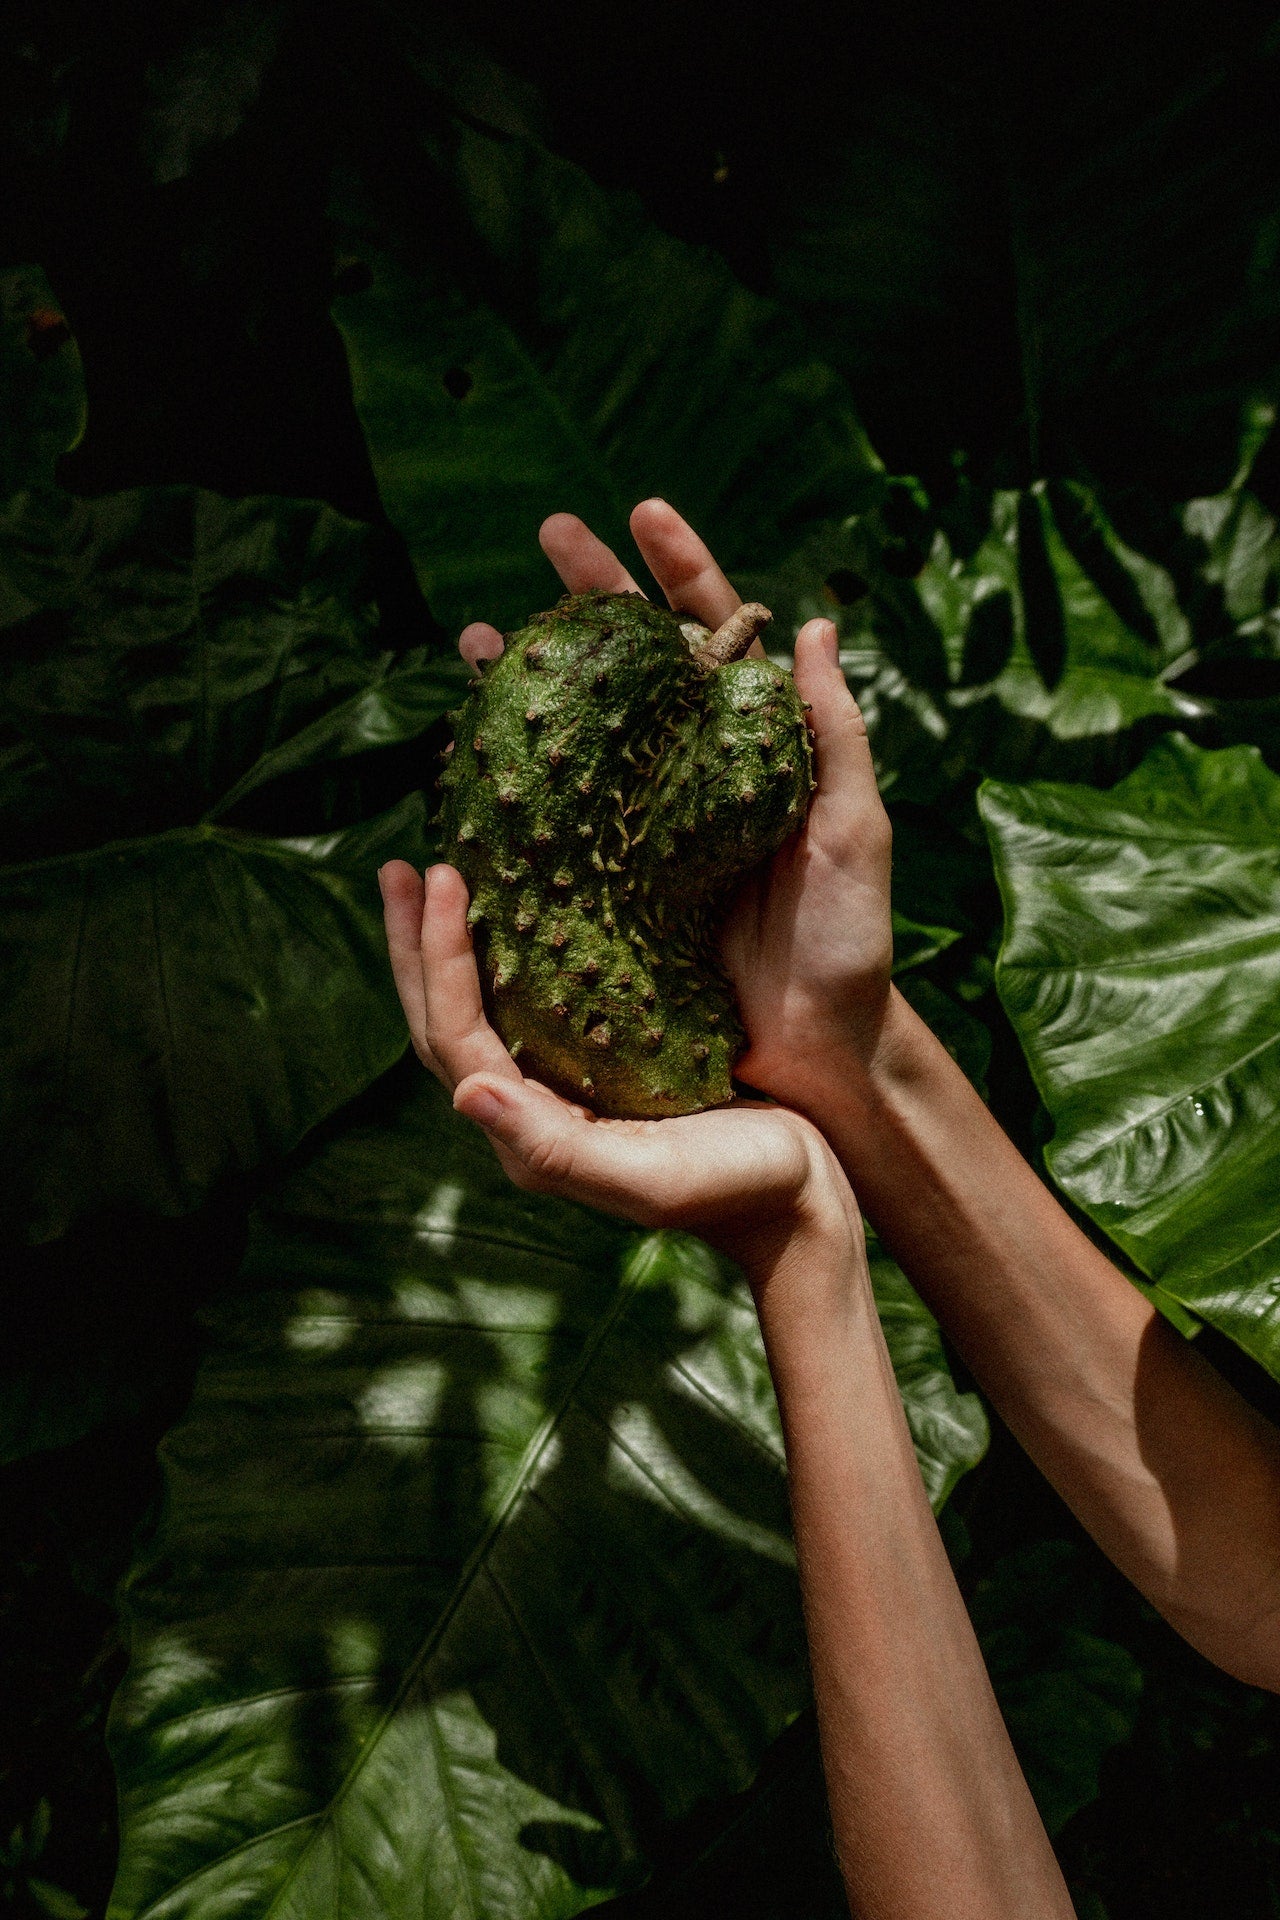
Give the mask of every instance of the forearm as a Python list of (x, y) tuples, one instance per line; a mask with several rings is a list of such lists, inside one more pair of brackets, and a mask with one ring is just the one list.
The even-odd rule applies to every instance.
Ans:
[(931, 1513), (865, 1278), (851, 1288), (829, 1241), (792, 1247), (757, 1296), (786, 1437), (791, 1499), (825, 1768), (837, 1847), (854, 1915), (884, 1920), (922, 1920), (944, 1912), (961, 1920), (1035, 1920), (1072, 1911), (1054, 1856), (1018, 1766)]
[(873, 1072), (829, 1070), (806, 1104), (841, 1158), (868, 1218), (926, 1300), (1006, 1422), (1111, 1558), (1208, 1656), (1262, 1684), (1280, 1685), (1280, 1648), (1266, 1612), (1280, 1601), (1280, 1435), (1242, 1402), (1075, 1225), (1009, 1141), (943, 1048), (896, 994)]

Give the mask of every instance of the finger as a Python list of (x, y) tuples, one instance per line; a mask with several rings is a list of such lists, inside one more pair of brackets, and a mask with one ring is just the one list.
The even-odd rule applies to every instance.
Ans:
[[(673, 609), (693, 616), (714, 631), (741, 605), (740, 597), (717, 564), (706, 545), (671, 505), (656, 497), (640, 503), (632, 512), (630, 523), (634, 539)], [(753, 651), (763, 655), (763, 648), (753, 647)]]
[(834, 623), (824, 618), (808, 621), (796, 638), (794, 666), (795, 685), (808, 706), (815, 753), (816, 790), (813, 804), (862, 810), (881, 806), (865, 720), (847, 684), (839, 663), (838, 638)]
[(446, 865), (435, 865), (425, 874), (425, 897), (420, 936), (421, 969), (425, 998), (424, 1037), (440, 1077), (451, 1090), (467, 1075), (480, 1071), (521, 1082), (520, 1071), (486, 1017), (472, 942), (466, 919), (468, 892), (460, 873)]
[(570, 593), (594, 591), (620, 593), (641, 591), (625, 568), (608, 547), (575, 514), (559, 513), (549, 517), (540, 528), (539, 539), (543, 550)]
[(459, 637), (458, 646), (460, 655), (473, 670), (477, 668), (480, 662), (500, 657), (504, 649), (504, 639), (498, 629), (486, 623), (474, 622), (467, 626)]
[(394, 981), (416, 1053), (431, 1070), (436, 1070), (425, 1039), (426, 1008), (420, 947), (423, 918), (424, 882), (414, 867), (401, 860), (393, 860), (380, 869), (378, 879), (384, 907), (384, 924)]

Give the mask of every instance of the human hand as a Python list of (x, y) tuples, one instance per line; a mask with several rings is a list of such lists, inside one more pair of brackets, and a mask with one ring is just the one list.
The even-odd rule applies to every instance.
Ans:
[[(816, 618), (802, 627), (795, 645), (795, 683), (809, 707), (817, 782), (805, 826), (736, 895), (722, 929), (722, 954), (736, 990), (749, 1041), (736, 1070), (741, 1080), (787, 1103), (811, 1110), (822, 1105), (824, 1079), (870, 1071), (889, 1011), (892, 943), (889, 897), (891, 829), (877, 789), (864, 721), (840, 670), (834, 623)], [(699, 537), (668, 504), (649, 499), (631, 514), (631, 533), (672, 608), (715, 630), (742, 602)], [(541, 527), (541, 545), (569, 592), (640, 590), (615, 555), (575, 516), (558, 513)], [(477, 622), (463, 631), (459, 649), (471, 665), (502, 653), (502, 637), (495, 628)]]
[(697, 1232), (739, 1261), (753, 1280), (764, 1281), (796, 1241), (835, 1240), (865, 1274), (860, 1221), (852, 1195), (825, 1140), (805, 1119), (782, 1108), (746, 1101), (697, 1115), (654, 1121), (602, 1121), (524, 1076), (486, 1018), (466, 914), (468, 895), (463, 879), (451, 866), (435, 865), (423, 878), (405, 862), (393, 861), (380, 874), (390, 955), (399, 995), (418, 1057), (453, 1094), (455, 1108), (484, 1128), (507, 1174), (522, 1188), (583, 1202), (648, 1226), (673, 1226)]

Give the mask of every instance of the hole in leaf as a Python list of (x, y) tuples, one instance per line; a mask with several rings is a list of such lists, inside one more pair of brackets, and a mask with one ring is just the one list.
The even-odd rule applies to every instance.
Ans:
[(470, 392), (474, 384), (471, 374), (462, 366), (451, 366), (444, 373), (442, 383), (446, 391), (454, 400), (462, 401)]

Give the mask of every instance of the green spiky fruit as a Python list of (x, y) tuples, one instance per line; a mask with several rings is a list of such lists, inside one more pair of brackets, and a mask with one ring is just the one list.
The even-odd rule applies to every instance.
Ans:
[(490, 1018), (526, 1073), (609, 1116), (654, 1117), (695, 1111), (730, 1099), (732, 1068), (744, 1037), (714, 943), (718, 920), (735, 885), (802, 823), (812, 785), (810, 745), (802, 705), (790, 677), (767, 660), (741, 657), (719, 665), (712, 637), (632, 593), (571, 595), (511, 636), (455, 718), (455, 741), (443, 772), (442, 851), (469, 883), (472, 924)]

